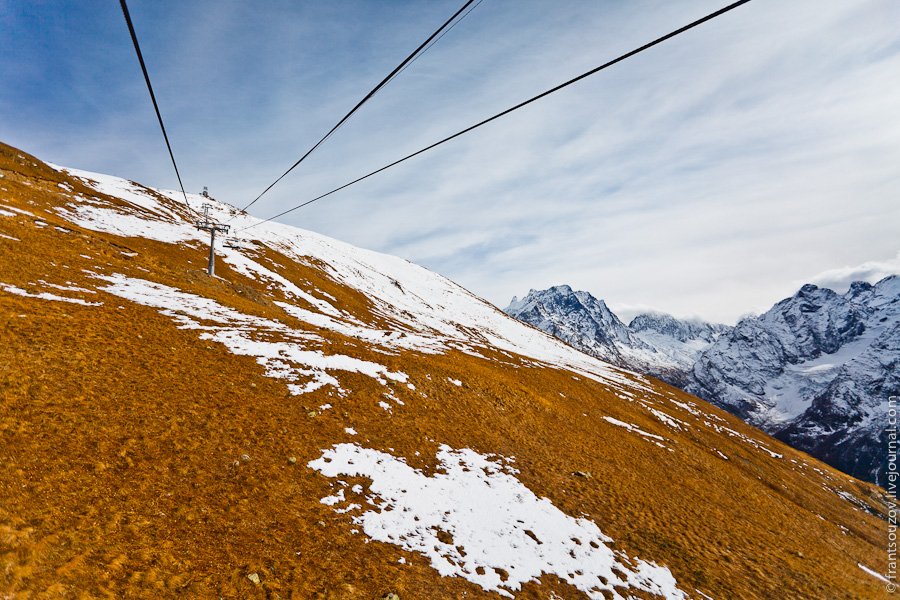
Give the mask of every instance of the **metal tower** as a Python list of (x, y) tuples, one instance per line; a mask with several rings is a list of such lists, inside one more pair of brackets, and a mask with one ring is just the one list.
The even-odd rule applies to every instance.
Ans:
[(217, 232), (228, 233), (230, 229), (229, 225), (217, 223), (211, 219), (209, 214), (210, 204), (204, 203), (202, 207), (203, 211), (202, 218), (195, 222), (196, 228), (202, 230), (210, 232), (210, 244), (208, 268), (208, 273), (211, 277), (215, 275), (215, 241)]

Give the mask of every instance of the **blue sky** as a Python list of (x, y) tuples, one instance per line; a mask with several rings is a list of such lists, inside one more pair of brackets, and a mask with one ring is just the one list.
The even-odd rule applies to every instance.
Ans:
[[(627, 317), (644, 308), (725, 321), (766, 308), (808, 281), (840, 287), (856, 276), (872, 279), (900, 268), (900, 28), (900, 5), (894, 0), (757, 1), (454, 142), (282, 219), (359, 245), (399, 255), (436, 270), (501, 306), (532, 289), (563, 283), (593, 292)], [(207, 185), (216, 198), (241, 206), (257, 195), (460, 5), (461, 1), (377, 2), (208, 2), (131, 0), (130, 7), (185, 183), (194, 192)], [(263, 217), (322, 193), (720, 7), (714, 1), (486, 1), (348, 122), (336, 135), (251, 210)], [(158, 187), (177, 188), (117, 1), (0, 1), (0, 140), (58, 164), (118, 175)]]

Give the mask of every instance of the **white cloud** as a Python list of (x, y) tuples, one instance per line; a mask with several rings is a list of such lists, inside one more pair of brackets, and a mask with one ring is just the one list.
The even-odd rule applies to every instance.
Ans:
[(900, 250), (894, 258), (881, 261), (868, 261), (855, 266), (849, 266), (826, 270), (812, 277), (810, 282), (820, 286), (832, 289), (840, 293), (847, 291), (851, 283), (857, 281), (865, 281), (871, 283), (875, 283), (887, 276), (900, 273)]

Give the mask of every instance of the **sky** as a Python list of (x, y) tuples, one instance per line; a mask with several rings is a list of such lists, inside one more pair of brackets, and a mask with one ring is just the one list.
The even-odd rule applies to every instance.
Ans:
[[(644, 309), (731, 323), (743, 315), (762, 312), (809, 281), (842, 291), (854, 278), (872, 280), (900, 270), (900, 3), (896, 0), (757, 0), (454, 141), (279, 220), (364, 247), (397, 255), (437, 271), (501, 307), (529, 290), (564, 284), (592, 292), (626, 320)], [(214, 197), (241, 207), (254, 198), (462, 4), (462, 0), (289, 2), (131, 0), (129, 6), (185, 185), (195, 193), (207, 185)], [(250, 209), (251, 214), (266, 217), (323, 193), (658, 37), (726, 4), (707, 0), (568, 0), (484, 0), (472, 13), (366, 105), (323, 146)], [(122, 176), (155, 187), (178, 188), (118, 3), (68, 0), (0, 1), (0, 140), (56, 164)]]

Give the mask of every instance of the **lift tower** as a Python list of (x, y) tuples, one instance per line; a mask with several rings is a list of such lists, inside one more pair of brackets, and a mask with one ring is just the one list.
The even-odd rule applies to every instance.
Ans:
[(211, 277), (215, 275), (215, 241), (217, 232), (228, 233), (230, 229), (229, 225), (218, 223), (211, 219), (209, 214), (210, 204), (204, 203), (202, 207), (203, 211), (202, 218), (195, 222), (196, 229), (210, 231), (210, 244), (208, 268), (208, 273)]

